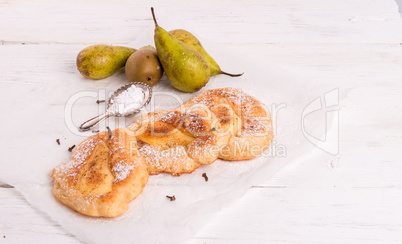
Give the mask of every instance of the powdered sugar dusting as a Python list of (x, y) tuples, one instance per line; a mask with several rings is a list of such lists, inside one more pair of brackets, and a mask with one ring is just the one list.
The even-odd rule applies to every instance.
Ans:
[(148, 171), (152, 174), (157, 174), (161, 172), (169, 172), (174, 174), (178, 174), (177, 171), (182, 173), (187, 172), (191, 172), (200, 166), (200, 165), (190, 158), (188, 156), (184, 147), (181, 146), (164, 150), (162, 150), (143, 142), (139, 142), (139, 152), (143, 155), (146, 162), (148, 166)]
[(113, 166), (112, 170), (115, 176), (115, 182), (118, 182), (123, 180), (127, 178), (127, 177), (131, 172), (134, 168), (134, 165), (130, 164), (124, 160), (121, 160), (121, 161), (117, 163)]
[(116, 97), (110, 101), (111, 103), (111, 107), (110, 105), (109, 111), (115, 113), (124, 114), (132, 111), (137, 109), (141, 106), (145, 96), (144, 92), (140, 89), (138, 88), (134, 85), (132, 85), (126, 90), (121, 93)]
[(100, 142), (99, 140), (95, 140), (95, 138), (94, 137), (90, 137), (82, 142), (74, 149), (72, 158), (69, 162), (62, 164), (55, 168), (55, 173), (57, 174), (62, 173), (71, 178), (77, 180), (76, 177), (79, 172), (81, 169), (85, 164), (86, 159), (91, 155), (94, 149)]
[(218, 103), (223, 102), (219, 98), (225, 98), (236, 114), (242, 121), (242, 127), (236, 136), (255, 136), (265, 134), (272, 129), (269, 113), (264, 109), (262, 104), (256, 99), (251, 96), (244, 93), (240, 90), (233, 88), (220, 89), (208, 90), (203, 92), (186, 103), (187, 105), (196, 104), (201, 104), (207, 106), (212, 112), (216, 111), (216, 106), (223, 106)]

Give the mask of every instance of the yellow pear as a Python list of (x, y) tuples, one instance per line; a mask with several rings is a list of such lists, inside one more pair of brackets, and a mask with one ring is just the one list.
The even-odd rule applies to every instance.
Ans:
[(151, 8), (152, 13), (155, 24), (154, 41), (158, 56), (169, 82), (177, 89), (184, 92), (194, 92), (199, 90), (206, 85), (210, 77), (210, 71), (209, 64), (201, 54), (193, 48), (180, 41), (157, 24), (153, 8)]
[(93, 45), (81, 50), (77, 57), (76, 62), (77, 68), (82, 75), (87, 78), (92, 79), (102, 79), (108, 77), (121, 68), (124, 67), (126, 62), (130, 55), (136, 51), (136, 49), (121, 46), (99, 45)]
[(194, 35), (187, 31), (182, 29), (177, 29), (175, 30), (169, 31), (169, 33), (179, 40), (198, 51), (206, 60), (208, 63), (210, 67), (210, 75), (213, 76), (219, 74), (224, 74), (230, 76), (235, 77), (243, 75), (243, 73), (239, 74), (232, 74), (222, 71), (220, 67), (217, 62), (213, 59), (203, 47), (201, 43)]

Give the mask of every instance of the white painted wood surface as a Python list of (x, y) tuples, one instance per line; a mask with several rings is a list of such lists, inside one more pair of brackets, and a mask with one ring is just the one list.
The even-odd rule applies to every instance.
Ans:
[[(319, 82), (323, 80), (338, 84), (341, 92), (349, 91), (347, 98), (340, 103), (340, 153), (334, 157), (318, 150), (310, 160), (293, 163), (274, 177), (250, 189), (243, 198), (236, 200), (210, 221), (189, 243), (279, 243), (402, 243), (402, 159), (400, 151), (402, 143), (402, 47), (402, 24), (395, 1), (387, 0), (350, 0), (332, 1), (328, 0), (242, 1), (214, 1), (191, 2), (178, 0), (163, 4), (156, 1), (148, 4), (132, 1), (111, 2), (105, 1), (69, 2), (0, 0), (0, 101), (4, 104), (17, 103), (10, 100), (10, 93), (27, 92), (40, 86), (41, 79), (46, 79), (46, 72), (57, 72), (62, 77), (67, 73), (57, 64), (49, 64), (47, 55), (65, 55), (63, 65), (74, 66), (74, 56), (81, 48), (90, 43), (103, 43), (124, 44), (132, 41), (150, 19), (149, 9), (151, 5), (184, 20), (200, 37), (214, 41), (220, 45), (230, 46), (253, 55), (266, 58), (299, 75)], [(44, 214), (32, 208), (15, 189), (0, 186), (0, 241), (9, 243), (44, 242), (80, 243), (78, 239), (65, 231)], [(8, 152), (6, 137), (1, 142), (2, 153)], [(52, 50), (51, 54), (41, 55), (42, 48)], [(47, 70), (47, 65), (56, 69)]]

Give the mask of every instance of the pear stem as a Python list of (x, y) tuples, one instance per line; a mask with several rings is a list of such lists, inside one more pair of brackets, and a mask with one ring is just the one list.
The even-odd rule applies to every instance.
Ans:
[(243, 75), (244, 73), (244, 72), (240, 74), (233, 74), (225, 72), (221, 70), (220, 73), (221, 74), (227, 75), (233, 77), (238, 77)]
[(154, 21), (156, 26), (158, 26), (155, 15), (154, 10), (153, 6), (152, 8), (151, 6), (151, 10), (153, 18)]

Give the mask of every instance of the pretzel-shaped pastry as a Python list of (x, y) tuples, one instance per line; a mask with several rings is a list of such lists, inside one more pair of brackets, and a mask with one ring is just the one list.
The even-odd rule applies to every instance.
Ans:
[(270, 146), (273, 136), (270, 115), (261, 103), (252, 97), (234, 88), (224, 88), (204, 91), (178, 108), (168, 111), (161, 110), (141, 116), (138, 120), (126, 129), (116, 129), (109, 136), (107, 132), (101, 132), (84, 140), (74, 150), (71, 160), (54, 168), (51, 173), (54, 183), (53, 193), (58, 200), (80, 213), (91, 216), (113, 217), (123, 214), (128, 208), (128, 203), (139, 195), (147, 182), (149, 174), (157, 174), (161, 172), (166, 172), (176, 175), (192, 172), (202, 164), (211, 164), (218, 158), (225, 160), (241, 160), (254, 158)]

